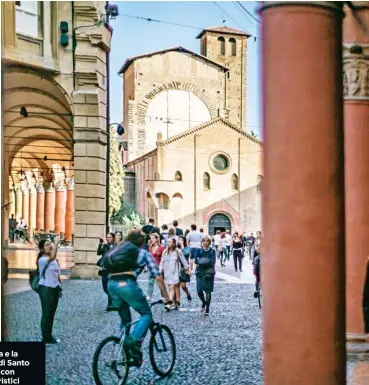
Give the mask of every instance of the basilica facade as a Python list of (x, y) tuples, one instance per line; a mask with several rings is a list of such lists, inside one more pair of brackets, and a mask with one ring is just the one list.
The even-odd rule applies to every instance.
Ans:
[(205, 29), (197, 36), (201, 44), (201, 54), (179, 46), (127, 59), (119, 72), (124, 78), (124, 114), (123, 121), (126, 131), (123, 141), (126, 143), (123, 160), (126, 170), (126, 192), (125, 201), (135, 206), (138, 212), (145, 217), (154, 217), (158, 224), (170, 223), (175, 219), (179, 221), (181, 227), (186, 228), (195, 223), (211, 234), (218, 230), (257, 231), (261, 226), (261, 213), (260, 196), (262, 172), (261, 163), (262, 143), (246, 131), (246, 93), (247, 41), (249, 34), (223, 26)]

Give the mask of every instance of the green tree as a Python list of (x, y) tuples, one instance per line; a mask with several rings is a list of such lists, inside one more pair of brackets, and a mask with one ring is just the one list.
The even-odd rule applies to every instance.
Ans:
[(115, 130), (111, 127), (110, 136), (110, 161), (109, 184), (109, 216), (111, 217), (120, 210), (121, 205), (122, 201), (122, 197), (124, 193), (124, 175), (123, 167), (119, 151), (117, 139)]
[(135, 207), (127, 204), (123, 201), (119, 210), (111, 219), (112, 225), (118, 225), (122, 231), (124, 236), (126, 235), (128, 231), (137, 228), (141, 228), (144, 223), (144, 219), (141, 215), (137, 213)]

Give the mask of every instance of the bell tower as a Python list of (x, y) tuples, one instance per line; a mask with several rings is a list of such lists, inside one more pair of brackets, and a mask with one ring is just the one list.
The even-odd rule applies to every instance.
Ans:
[(246, 131), (246, 103), (247, 65), (247, 40), (250, 35), (243, 31), (223, 26), (204, 29), (197, 37), (201, 43), (201, 54), (216, 62), (230, 69), (225, 74), (225, 108), (228, 112), (229, 121), (244, 131)]

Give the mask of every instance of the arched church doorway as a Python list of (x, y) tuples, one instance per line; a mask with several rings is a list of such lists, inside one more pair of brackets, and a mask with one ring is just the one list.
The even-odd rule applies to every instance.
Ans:
[(228, 216), (224, 214), (215, 214), (210, 218), (208, 226), (208, 231), (209, 235), (214, 235), (219, 229), (221, 232), (225, 232), (227, 230), (231, 230), (232, 226), (231, 222)]

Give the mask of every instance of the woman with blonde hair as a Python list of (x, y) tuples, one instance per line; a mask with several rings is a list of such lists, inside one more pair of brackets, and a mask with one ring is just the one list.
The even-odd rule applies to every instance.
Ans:
[(164, 280), (168, 283), (169, 295), (172, 302), (171, 310), (178, 310), (180, 294), (180, 282), (179, 278), (181, 269), (181, 264), (184, 268), (186, 273), (190, 274), (189, 270), (189, 266), (181, 250), (177, 248), (177, 242), (175, 238), (168, 238), (168, 245), (167, 249), (163, 253), (162, 258), (160, 264), (159, 270), (164, 276)]

